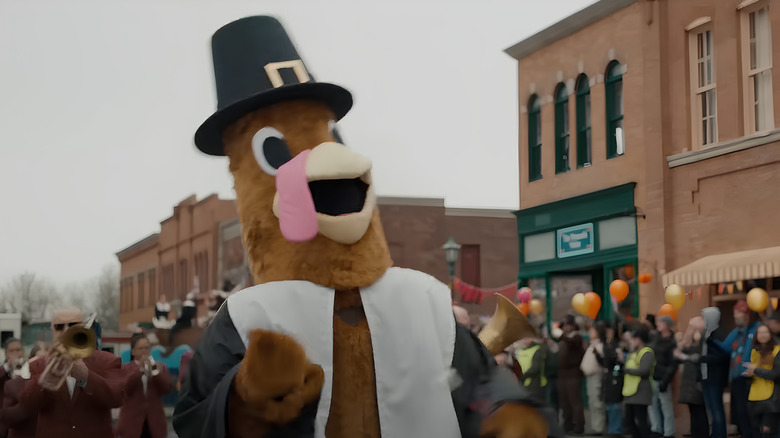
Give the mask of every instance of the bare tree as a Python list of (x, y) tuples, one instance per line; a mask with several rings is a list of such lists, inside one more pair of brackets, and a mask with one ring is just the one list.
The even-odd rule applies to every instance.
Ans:
[(33, 273), (26, 272), (15, 277), (0, 290), (0, 300), (1, 308), (10, 313), (21, 313), (22, 323), (26, 325), (33, 321), (49, 318), (53, 310), (61, 301), (54, 285)]
[(97, 294), (94, 300), (94, 311), (98, 313), (98, 321), (100, 321), (102, 328), (112, 330), (117, 330), (119, 326), (119, 292), (120, 278), (119, 267), (115, 264), (111, 264), (105, 266), (97, 280)]

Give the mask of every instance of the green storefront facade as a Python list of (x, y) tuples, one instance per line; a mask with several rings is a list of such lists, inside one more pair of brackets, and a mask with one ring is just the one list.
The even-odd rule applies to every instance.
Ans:
[[(637, 209), (634, 203), (636, 183), (629, 183), (575, 197), (516, 211), (519, 240), (519, 264), (518, 277), (519, 285), (531, 287), (535, 298), (541, 299), (546, 302), (547, 321), (560, 321), (566, 313), (572, 312), (571, 299), (574, 294), (593, 291), (600, 295), (602, 303), (597, 319), (611, 321), (616, 311), (628, 319), (637, 317), (639, 310), (637, 275), (637, 230), (636, 223)], [(614, 279), (624, 279), (630, 286), (629, 296), (615, 307), (608, 288)]]

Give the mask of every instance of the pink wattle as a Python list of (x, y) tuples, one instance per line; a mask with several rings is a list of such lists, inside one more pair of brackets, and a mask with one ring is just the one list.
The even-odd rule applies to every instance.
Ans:
[(279, 221), (282, 234), (289, 242), (304, 242), (313, 239), (318, 231), (316, 211), (311, 193), (309, 189), (305, 168), (308, 155), (311, 150), (305, 150), (279, 168), (276, 177), (276, 187), (278, 198)]

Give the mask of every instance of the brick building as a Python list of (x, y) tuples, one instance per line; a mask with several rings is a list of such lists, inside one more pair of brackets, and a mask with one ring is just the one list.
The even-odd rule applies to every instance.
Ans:
[[(234, 201), (221, 199), (213, 195), (198, 202), (194, 195), (175, 206), (173, 216), (161, 222), (161, 232), (147, 237), (117, 253), (121, 265), (120, 328), (134, 322), (150, 322), (153, 316), (153, 307), (162, 293), (171, 301), (184, 298), (194, 287), (197, 277), (199, 290), (225, 289), (251, 284)], [(444, 199), (379, 197), (378, 202), (383, 226), (395, 265), (427, 272), (445, 283), (449, 281), (448, 269), (441, 246), (451, 236), (462, 245), (460, 260), (456, 265), (456, 276), (473, 285), (488, 288), (502, 286), (517, 280), (517, 238), (515, 217), (507, 210), (445, 208)], [(495, 305), (495, 299), (485, 299), (481, 305), (466, 306), (475, 313), (491, 314)]]
[[(776, 297), (780, 292), (780, 234), (775, 219), (780, 209), (775, 201), (780, 185), (780, 127), (780, 94), (772, 92), (780, 82), (780, 70), (772, 67), (780, 49), (780, 7), (767, 0), (690, 0), (668, 1), (636, 0), (601, 0), (505, 50), (517, 60), (519, 105), (520, 209), (517, 213), (520, 251), (519, 279), (547, 298), (553, 319), (571, 310), (570, 299), (574, 293), (594, 290), (604, 297), (600, 318), (609, 318), (614, 309), (607, 288), (618, 277), (629, 281), (631, 293), (617, 310), (630, 318), (656, 312), (664, 302), (664, 286), (674, 283), (684, 285), (690, 293), (679, 317), (683, 322), (707, 305), (729, 307), (751, 287), (763, 287)], [(651, 282), (639, 284), (636, 279), (639, 273), (653, 274)]]
[(196, 279), (200, 290), (222, 289), (222, 282), (220, 240), (227, 240), (225, 234), (231, 232), (230, 223), (236, 221), (237, 214), (234, 200), (221, 200), (215, 194), (199, 201), (194, 195), (177, 204), (173, 210), (173, 215), (161, 222), (160, 232), (151, 235), (116, 253), (121, 264), (120, 297), (120, 328), (124, 329), (131, 322), (148, 322), (152, 320), (155, 304), (163, 293), (169, 301), (181, 300), (194, 288)]

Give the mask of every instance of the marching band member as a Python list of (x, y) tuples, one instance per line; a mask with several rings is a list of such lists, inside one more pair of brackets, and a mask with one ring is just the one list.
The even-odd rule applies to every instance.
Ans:
[(14, 377), (5, 383), (4, 388), (4, 395), (3, 408), (0, 414), (0, 421), (9, 428), (7, 438), (34, 438), (36, 435), (37, 423), (37, 413), (26, 408), (20, 403), (20, 396), (23, 389), (30, 377), (30, 373), (29, 369), (30, 363), (44, 356), (47, 350), (45, 343), (41, 342), (37, 342), (32, 349), (30, 355), (30, 359), (14, 372)]
[[(12, 379), (15, 372), (21, 367), (24, 362), (24, 358), (25, 352), (20, 340), (15, 338), (9, 338), (5, 344), (5, 360), (3, 364), (3, 372), (0, 372), (0, 400), (2, 400), (5, 383)], [(4, 421), (0, 420), (0, 437), (7, 437), (8, 427)]]
[(117, 438), (165, 438), (168, 433), (167, 421), (162, 403), (162, 396), (174, 390), (171, 377), (164, 364), (155, 362), (151, 355), (151, 344), (143, 333), (135, 333), (131, 339), (131, 361), (122, 366), (122, 373), (125, 379), (125, 399), (121, 408), (117, 428)]
[[(21, 395), (21, 402), (25, 408), (38, 412), (36, 437), (81, 438), (113, 438), (111, 409), (121, 405), (123, 397), (123, 390), (120, 358), (110, 353), (96, 350), (87, 357), (74, 359), (60, 342), (71, 327), (84, 325), (84, 315), (78, 310), (61, 310), (54, 313), (52, 324), (54, 344), (44, 358), (35, 361), (30, 364), (30, 378), (26, 383)], [(88, 347), (97, 347), (96, 337), (93, 345)]]

